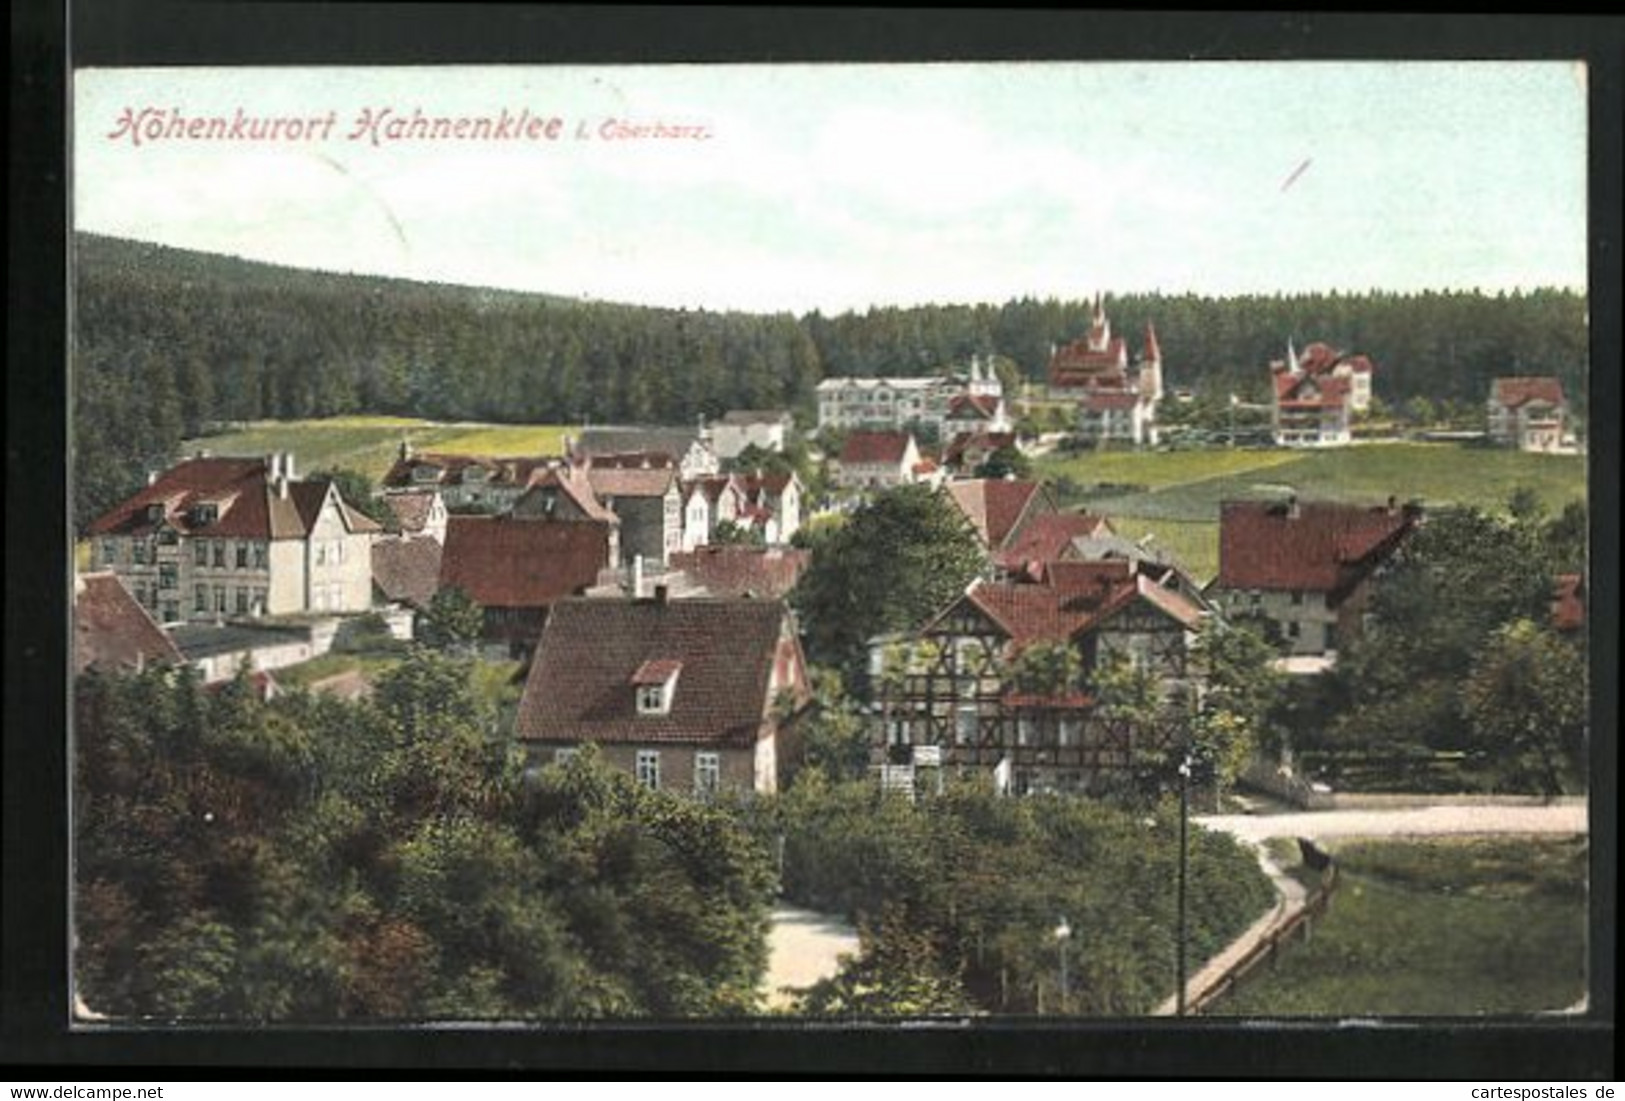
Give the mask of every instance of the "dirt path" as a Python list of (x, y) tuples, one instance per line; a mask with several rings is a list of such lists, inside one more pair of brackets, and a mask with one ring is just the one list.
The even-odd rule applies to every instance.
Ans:
[(769, 942), (770, 957), (766, 981), (768, 1009), (787, 1008), (792, 999), (786, 991), (807, 987), (837, 972), (841, 954), (854, 955), (858, 952), (857, 930), (838, 917), (809, 911), (782, 904), (774, 907)]

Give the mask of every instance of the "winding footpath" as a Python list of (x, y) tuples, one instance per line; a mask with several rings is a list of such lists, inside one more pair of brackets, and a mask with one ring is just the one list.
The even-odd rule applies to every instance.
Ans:
[(841, 918), (781, 904), (773, 907), (765, 998), (769, 1010), (787, 1009), (793, 1004), (793, 992), (807, 987), (838, 972), (841, 955), (857, 955), (860, 947), (856, 930)]
[[(1388, 810), (1352, 809), (1264, 815), (1223, 815), (1195, 817), (1192, 821), (1203, 828), (1225, 832), (1254, 847), (1262, 869), (1269, 875), (1277, 890), (1278, 903), (1223, 950), (1198, 968), (1186, 983), (1187, 1003), (1192, 1003), (1223, 979), (1232, 967), (1304, 909), (1306, 889), (1269, 859), (1262, 842), (1274, 838), (1306, 838), (1317, 841), (1338, 838), (1380, 838), (1546, 834), (1577, 835), (1588, 833), (1587, 805), (1583, 799), (1564, 799), (1547, 804), (1514, 806), (1462, 804), (1436, 805)], [(1172, 995), (1152, 1013), (1157, 1016), (1172, 1016), (1176, 1011), (1176, 999)]]

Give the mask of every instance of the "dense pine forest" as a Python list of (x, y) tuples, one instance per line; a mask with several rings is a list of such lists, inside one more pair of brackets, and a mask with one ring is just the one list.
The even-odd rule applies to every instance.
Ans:
[[(788, 407), (810, 415), (814, 386), (823, 377), (847, 374), (924, 374), (976, 353), (998, 355), (1020, 378), (1042, 380), (1050, 347), (1087, 329), (1089, 302), (1023, 299), (996, 305), (939, 305), (802, 317), (650, 308), (541, 295), (307, 271), (82, 234), (76, 245), (74, 402), (75, 518), (81, 525), (141, 482), (145, 466), (166, 462), (181, 441), (221, 422), (366, 413), (521, 423), (687, 422), (734, 408)], [(1138, 353), (1147, 321), (1156, 325), (1168, 386), (1264, 398), (1269, 360), (1281, 356), (1289, 337), (1301, 347), (1314, 339), (1369, 355), (1378, 365), (1375, 389), (1381, 401), (1482, 402), (1495, 375), (1555, 372), (1582, 414), (1587, 353), (1585, 296), (1571, 291), (1540, 290), (1506, 296), (1470, 292), (1217, 298), (1142, 294), (1109, 297), (1110, 320)]]

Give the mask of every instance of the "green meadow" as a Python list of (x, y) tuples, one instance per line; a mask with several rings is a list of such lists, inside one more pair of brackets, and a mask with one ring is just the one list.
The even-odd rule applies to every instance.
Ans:
[(1585, 457), (1530, 454), (1455, 443), (1372, 442), (1344, 448), (1310, 451), (1247, 448), (1145, 453), (1124, 452), (1044, 457), (1036, 463), (1038, 475), (1065, 487), (1064, 502), (1112, 517), (1120, 532), (1137, 538), (1151, 532), (1202, 580), (1217, 573), (1219, 502), (1231, 499), (1278, 499), (1292, 492), (1302, 498), (1380, 504), (1392, 495), (1403, 501), (1418, 499), (1433, 508), (1453, 504), (1501, 509), (1515, 488), (1531, 488), (1550, 512), (1586, 498)]
[(565, 426), (535, 425), (448, 424), (408, 418), (366, 416), (329, 418), (316, 420), (252, 422), (237, 430), (186, 441), (186, 454), (204, 448), (217, 455), (257, 456), (276, 451), (292, 452), (298, 471), (343, 467), (354, 469), (376, 480), (382, 477), (396, 457), (403, 440), (417, 449), (502, 456), (560, 454), (563, 437), (572, 430)]
[(1587, 846), (1585, 838), (1505, 838), (1349, 842), (1333, 847), (1343, 873), (1327, 914), (1314, 928), (1310, 941), (1286, 947), (1276, 966), (1250, 979), (1206, 1011), (1210, 1016), (1433, 1016), (1518, 1015), (1558, 1011), (1575, 1005), (1586, 992)]

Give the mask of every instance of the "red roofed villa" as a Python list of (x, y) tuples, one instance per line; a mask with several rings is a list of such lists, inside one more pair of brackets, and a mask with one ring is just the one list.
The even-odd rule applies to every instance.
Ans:
[(913, 483), (921, 455), (912, 433), (901, 431), (877, 431), (860, 429), (852, 431), (847, 437), (839, 454), (836, 481), (842, 487), (880, 489)]
[(1488, 434), (1492, 442), (1526, 451), (1543, 452), (1562, 452), (1571, 448), (1566, 431), (1568, 405), (1560, 381), (1554, 377), (1503, 377), (1494, 380), (1488, 404)]
[(668, 600), (659, 588), (654, 599), (569, 599), (556, 605), (544, 628), (518, 710), (515, 733), (535, 766), (563, 763), (590, 742), (610, 761), (648, 787), (710, 797), (723, 788), (769, 793), (779, 790), (795, 753), (792, 721), (811, 697), (805, 664), (790, 612), (781, 601), (745, 599)]
[(1423, 518), (1419, 504), (1400, 506), (1391, 498), (1387, 505), (1374, 507), (1332, 502), (1299, 502), (1295, 497), (1283, 502), (1231, 501), (1221, 504), (1219, 574), (1212, 588), (1230, 618), (1249, 616), (1263, 618), (1290, 647), (1290, 657), (1322, 659), (1288, 666), (1297, 671), (1315, 671), (1333, 663), (1342, 640), (1357, 637), (1375, 578)]

